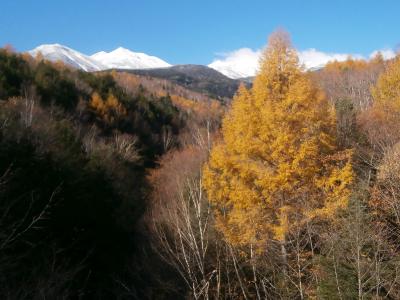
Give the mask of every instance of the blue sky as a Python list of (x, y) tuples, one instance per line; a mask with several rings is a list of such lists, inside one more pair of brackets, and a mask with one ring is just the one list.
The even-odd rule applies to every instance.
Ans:
[(275, 28), (282, 27), (290, 32), (294, 45), (301, 50), (313, 48), (323, 52), (336, 53), (352, 53), (367, 56), (376, 49), (395, 49), (400, 44), (400, 1), (354, 1), (292, 0), (280, 1), (192, 0), (180, 1), (176, 0), (108, 1), (72, 0), (68, 1), (56, 0), (0, 0), (0, 45), (11, 43), (18, 51), (25, 51), (44, 43), (60, 43), (87, 54), (92, 54), (101, 50), (108, 51), (120, 46), (158, 56), (172, 64), (183, 63), (208, 64), (222, 53), (228, 53), (241, 48), (260, 49), (266, 42), (267, 37)]

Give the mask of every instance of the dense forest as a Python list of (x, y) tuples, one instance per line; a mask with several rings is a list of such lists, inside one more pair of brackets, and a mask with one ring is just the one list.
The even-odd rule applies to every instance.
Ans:
[(279, 30), (271, 35), (261, 59), (258, 73), (251, 85), (242, 84), (231, 101), (221, 101), (164, 79), (117, 71), (84, 72), (37, 57), (16, 53), (7, 47), (0, 50), (0, 299), (400, 299), (400, 56), (385, 61), (380, 53), (368, 60), (333, 61), (317, 71), (305, 71), (287, 33)]

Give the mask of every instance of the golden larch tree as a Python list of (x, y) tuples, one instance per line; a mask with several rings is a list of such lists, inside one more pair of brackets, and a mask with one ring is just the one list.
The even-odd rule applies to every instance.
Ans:
[(386, 63), (385, 69), (380, 75), (375, 85), (371, 88), (371, 92), (373, 99), (373, 104), (371, 108), (358, 116), (358, 122), (364, 133), (368, 136), (369, 142), (375, 149), (379, 149), (381, 156), (386, 155), (387, 149), (395, 145), (400, 139), (399, 121), (400, 117), (400, 56), (398, 55), (393, 60)]
[(400, 110), (400, 55), (397, 55), (395, 59), (389, 63), (385, 71), (379, 77), (376, 86), (372, 88), (372, 94), (376, 105), (382, 105), (388, 108), (393, 109)]
[(112, 94), (109, 94), (106, 100), (103, 100), (101, 96), (98, 93), (94, 92), (91, 97), (89, 104), (89, 108), (96, 112), (98, 116), (109, 124), (113, 124), (117, 119), (126, 115), (126, 110), (122, 103)]
[(284, 241), (292, 226), (297, 226), (306, 220), (318, 217), (331, 218), (338, 209), (346, 207), (350, 193), (349, 186), (354, 178), (350, 158), (350, 151), (338, 151), (335, 141), (335, 115), (324, 96), (313, 84), (299, 63), (296, 51), (291, 46), (289, 36), (283, 32), (277, 32), (271, 35), (268, 46), (262, 55), (260, 69), (251, 91), (241, 86), (232, 103), (231, 109), (224, 120), (222, 129), (223, 141), (212, 149), (209, 161), (205, 166), (203, 178), (209, 201), (214, 205), (217, 218), (217, 225), (228, 241), (234, 244), (243, 244), (264, 245), (270, 239)]

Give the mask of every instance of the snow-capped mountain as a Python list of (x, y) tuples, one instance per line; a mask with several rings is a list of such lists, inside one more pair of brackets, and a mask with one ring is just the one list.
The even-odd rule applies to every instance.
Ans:
[(223, 61), (216, 61), (212, 63), (207, 66), (219, 72), (232, 79), (237, 79), (250, 77), (255, 76), (256, 70), (256, 68), (249, 66), (251, 67), (246, 67), (242, 68), (236, 64), (230, 64)]
[(107, 67), (90, 57), (68, 47), (58, 44), (45, 44), (38, 47), (28, 52), (34, 57), (40, 53), (46, 59), (52, 61), (61, 61), (73, 67), (81, 69), (85, 71), (98, 71), (106, 68)]
[(28, 52), (34, 57), (40, 53), (46, 59), (53, 61), (61, 61), (73, 67), (81, 69), (85, 71), (97, 71), (116, 68), (121, 69), (143, 69), (169, 67), (171, 65), (157, 57), (148, 55), (144, 53), (137, 53), (121, 47), (107, 53), (107, 52), (102, 51), (90, 56), (81, 53), (68, 47), (58, 44), (44, 44)]
[(91, 58), (106, 66), (110, 69), (112, 68), (123, 69), (140, 69), (159, 68), (172, 66), (170, 64), (157, 57), (148, 55), (144, 53), (133, 52), (123, 47), (119, 47), (113, 51), (107, 52), (102, 51), (92, 55)]
[(256, 51), (249, 48), (243, 48), (230, 52), (220, 54), (218, 58), (214, 59), (212, 63), (207, 66), (220, 72), (226, 76), (230, 78), (235, 79), (255, 76), (259, 65), (259, 58), (261, 54), (261, 50)]

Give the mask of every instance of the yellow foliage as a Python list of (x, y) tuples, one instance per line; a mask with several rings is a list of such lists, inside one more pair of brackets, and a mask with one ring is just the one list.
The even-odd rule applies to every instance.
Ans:
[(89, 107), (96, 112), (97, 115), (105, 121), (109, 123), (113, 123), (116, 119), (122, 116), (126, 115), (126, 109), (113, 94), (109, 94), (105, 102), (99, 94), (94, 92), (89, 103)]
[(396, 111), (400, 111), (400, 57), (399, 55), (390, 63), (389, 63), (384, 73), (379, 77), (376, 86), (372, 90), (372, 94), (376, 104), (379, 106), (383, 106), (389, 109), (395, 109)]
[(90, 101), (89, 106), (100, 114), (103, 115), (105, 111), (105, 106), (103, 101), (101, 97), (97, 92), (93, 93), (91, 98)]
[(279, 32), (271, 36), (268, 47), (264, 52), (259, 73), (251, 90), (241, 85), (232, 103), (231, 110), (224, 119), (222, 128), (223, 142), (212, 149), (209, 161), (204, 170), (204, 185), (207, 191), (209, 200), (216, 209), (218, 227), (229, 241), (236, 244), (257, 244), (262, 246), (270, 239), (284, 240), (291, 227), (299, 224), (305, 220), (316, 217), (329, 218), (333, 217), (337, 209), (346, 207), (350, 195), (349, 186), (354, 178), (350, 160), (351, 152), (338, 153), (335, 141), (336, 126), (334, 112), (321, 92), (314, 87), (310, 79), (299, 64), (296, 52), (291, 46), (288, 36)]

